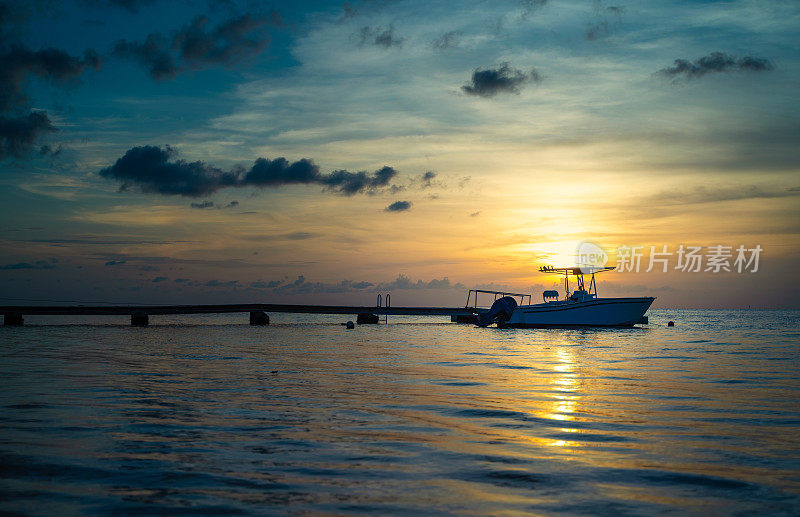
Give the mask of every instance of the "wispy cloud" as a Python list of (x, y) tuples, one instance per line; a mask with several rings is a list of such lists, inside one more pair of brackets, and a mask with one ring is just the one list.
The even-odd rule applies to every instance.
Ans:
[(454, 48), (459, 46), (460, 40), (463, 34), (462, 31), (453, 30), (446, 32), (439, 37), (433, 40), (430, 44), (437, 50), (442, 51)]
[(368, 26), (361, 27), (353, 36), (357, 41), (360, 47), (368, 46), (373, 46), (385, 49), (401, 46), (405, 39), (396, 35), (394, 26), (390, 25), (388, 28), (378, 27), (373, 28)]
[(153, 79), (169, 79), (183, 71), (204, 69), (215, 66), (229, 67), (258, 55), (268, 47), (270, 38), (265, 29), (281, 23), (278, 13), (274, 11), (268, 15), (248, 13), (231, 18), (211, 27), (209, 18), (205, 16), (198, 17), (170, 36), (153, 32), (142, 41), (119, 40), (114, 48), (114, 54), (119, 57), (134, 59), (146, 67)]

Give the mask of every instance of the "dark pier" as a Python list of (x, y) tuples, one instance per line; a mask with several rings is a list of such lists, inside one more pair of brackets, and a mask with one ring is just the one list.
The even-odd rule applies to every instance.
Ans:
[(471, 322), (480, 310), (473, 307), (413, 307), (347, 306), (266, 304), (230, 304), (226, 305), (170, 305), (90, 306), (83, 305), (71, 306), (0, 306), (0, 312), (4, 317), (4, 326), (22, 326), (26, 315), (92, 316), (107, 315), (130, 316), (132, 326), (148, 326), (150, 316), (165, 315), (197, 314), (249, 313), (251, 325), (269, 325), (269, 313), (332, 314), (355, 315), (359, 323), (378, 323), (378, 315), (446, 316), (450, 316), (452, 321), (463, 323)]

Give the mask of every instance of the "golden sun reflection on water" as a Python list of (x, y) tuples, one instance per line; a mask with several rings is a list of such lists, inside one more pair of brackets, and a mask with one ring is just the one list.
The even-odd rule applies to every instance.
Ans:
[[(554, 392), (551, 396), (554, 400), (549, 411), (545, 412), (542, 416), (549, 419), (566, 422), (575, 420), (575, 414), (581, 396), (576, 394), (580, 386), (579, 374), (575, 370), (575, 362), (574, 355), (567, 349), (561, 348), (556, 351), (555, 358), (557, 362), (552, 368), (558, 373), (551, 382)], [(550, 441), (549, 446), (562, 447), (576, 447), (581, 445), (578, 441), (562, 440)], [(569, 427), (562, 427), (559, 431), (569, 433), (578, 433), (577, 429)]]

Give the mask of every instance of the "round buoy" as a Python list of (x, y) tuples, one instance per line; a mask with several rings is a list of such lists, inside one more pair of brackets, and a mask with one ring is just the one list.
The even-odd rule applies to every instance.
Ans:
[(348, 322), (343, 325), (345, 325), (347, 329), (354, 329), (355, 327), (355, 323), (354, 325), (353, 321), (348, 321)]
[(669, 321), (667, 325), (667, 326), (672, 327), (674, 326), (674, 322), (673, 321)]

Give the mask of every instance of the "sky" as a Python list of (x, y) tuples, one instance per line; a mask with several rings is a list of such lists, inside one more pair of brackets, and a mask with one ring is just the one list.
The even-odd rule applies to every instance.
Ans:
[[(1, 303), (219, 303), (280, 302), (374, 304), (377, 293), (392, 293), (392, 305), (463, 305), (471, 288), (531, 292), (536, 301), (544, 289), (564, 289), (558, 276), (539, 272), (539, 267), (583, 264), (580, 249), (599, 249), (608, 265), (626, 266), (640, 252), (641, 268), (623, 267), (598, 277), (599, 296), (657, 296), (654, 307), (798, 308), (800, 245), (800, 53), (800, 3), (789, 1), (606, 2), (577, 0), (276, 2), (221, 0), (142, 0), (0, 1), (0, 289)], [(683, 253), (694, 248), (700, 270), (685, 265)]]

